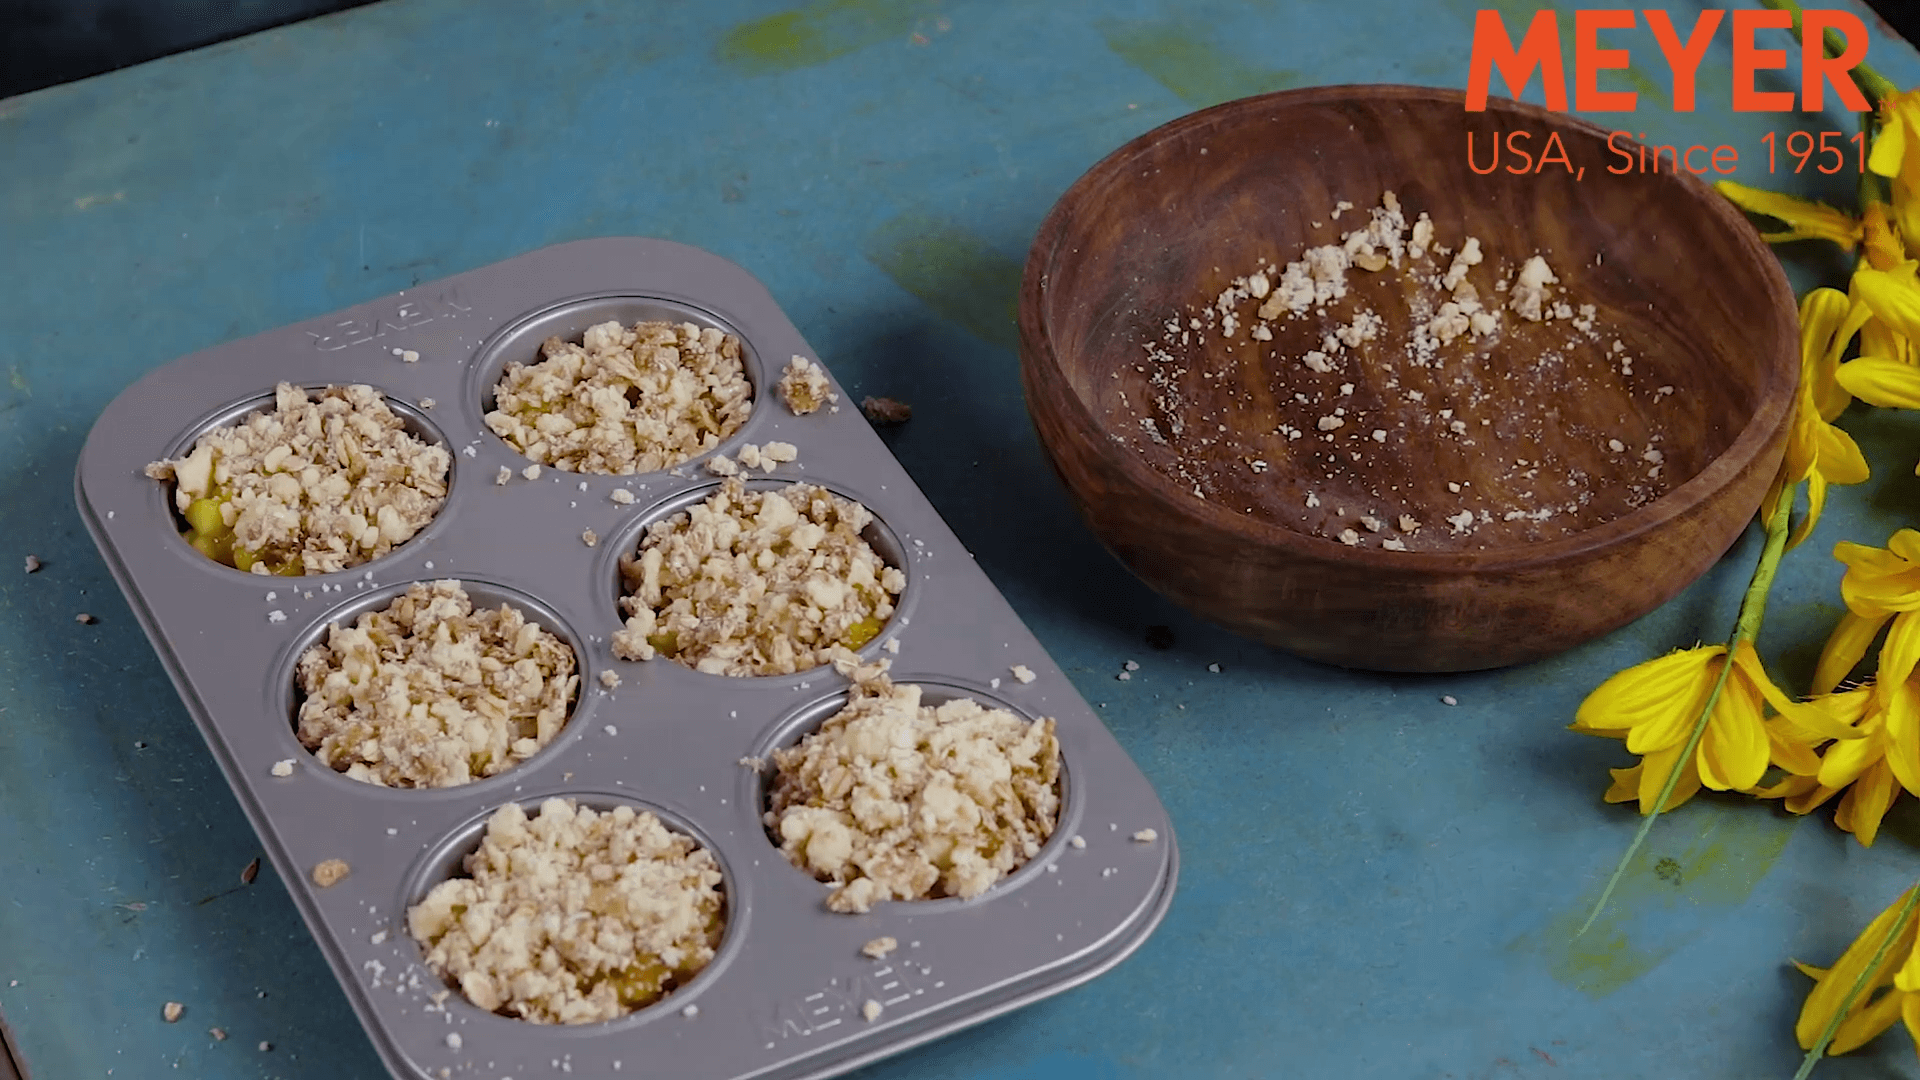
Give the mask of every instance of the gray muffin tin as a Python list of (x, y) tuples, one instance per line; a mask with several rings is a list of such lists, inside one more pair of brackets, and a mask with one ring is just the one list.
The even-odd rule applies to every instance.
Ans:
[[(678, 1078), (825, 1078), (1083, 983), (1121, 961), (1155, 929), (1172, 898), (1178, 859), (1169, 819), (1151, 787), (836, 384), (839, 409), (795, 417), (773, 389), (789, 356), (815, 356), (763, 286), (740, 267), (698, 249), (660, 240), (609, 237), (554, 246), (336, 313), (191, 355), (152, 372), (115, 398), (92, 429), (76, 468), (77, 501), (86, 524), (383, 1060), (396, 1078), (524, 1078), (567, 1073)], [(777, 439), (797, 445), (800, 461), (773, 470), (775, 480), (817, 482), (869, 506), (881, 526), (869, 535), (909, 579), (894, 616), (862, 656), (891, 658), (895, 680), (925, 684), (929, 701), (962, 693), (1030, 717), (1054, 716), (1067, 775), (1060, 823), (1039, 857), (973, 899), (882, 903), (863, 916), (827, 912), (827, 887), (785, 861), (760, 822), (766, 776), (747, 765), (814, 728), (846, 696), (846, 680), (827, 667), (788, 677), (733, 678), (700, 674), (672, 661), (626, 662), (613, 657), (619, 555), (637, 545), (640, 529), (715, 484), (700, 457), (669, 473), (589, 477), (548, 468), (528, 482), (523, 459), (482, 423), (489, 392), (507, 361), (531, 362), (546, 335), (574, 336), (595, 322), (661, 317), (723, 327), (741, 336), (756, 400), (748, 423), (714, 452)], [(724, 869), (728, 927), (715, 960), (657, 1005), (605, 1024), (549, 1027), (484, 1012), (452, 992), (426, 968), (403, 913), (476, 846), (489, 813), (510, 800), (532, 808), (549, 795), (645, 807), (711, 849)], [(567, 727), (539, 756), (498, 776), (449, 790), (396, 790), (355, 782), (319, 763), (294, 737), (293, 661), (328, 625), (385, 602), (417, 580), (460, 579), (479, 602), (512, 601), (575, 647), (581, 691)], [(309, 386), (364, 382), (381, 389), (410, 424), (453, 450), (450, 498), (430, 526), (386, 557), (345, 572), (296, 578), (252, 576), (211, 562), (184, 543), (166, 485), (144, 477), (144, 465), (183, 453), (200, 433), (265, 404), (281, 380)], [(312, 884), (314, 865), (343, 858), (352, 873), (330, 889)], [(861, 945), (887, 935), (900, 944), (884, 961), (862, 956)], [(1039, 676), (1029, 685), (1012, 678), (1017, 663)], [(610, 500), (616, 486), (634, 491), (631, 506)], [(622, 682), (609, 692), (598, 677), (611, 668)], [(861, 1011), (869, 1000), (884, 1008), (871, 1023)]]

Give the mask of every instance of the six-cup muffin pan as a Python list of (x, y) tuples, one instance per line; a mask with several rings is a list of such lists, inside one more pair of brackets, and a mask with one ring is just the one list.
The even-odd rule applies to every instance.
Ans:
[[(836, 384), (838, 407), (796, 417), (774, 389), (790, 356), (816, 357), (758, 280), (726, 260), (673, 242), (619, 237), (563, 244), (181, 359), (149, 374), (112, 401), (91, 432), (76, 469), (77, 500), (85, 522), (382, 1058), (396, 1078), (665, 1075), (678, 1079), (831, 1076), (1069, 988), (1117, 964), (1151, 933), (1170, 903), (1178, 865), (1173, 833), (1157, 795)], [(873, 510), (869, 542), (908, 578), (893, 618), (860, 655), (890, 658), (895, 681), (922, 684), (929, 703), (962, 694), (1029, 718), (1055, 717), (1064, 773), (1060, 821), (1041, 854), (976, 898), (879, 903), (864, 916), (828, 912), (828, 887), (788, 863), (761, 824), (767, 776), (751, 765), (813, 729), (846, 699), (848, 681), (827, 667), (781, 677), (706, 676), (668, 659), (617, 660), (608, 642), (620, 625), (618, 561), (649, 523), (684, 508), (716, 485), (700, 456), (671, 471), (618, 478), (545, 469), (532, 481), (520, 475), (528, 461), (488, 430), (482, 418), (504, 365), (531, 362), (547, 336), (577, 337), (593, 323), (662, 318), (718, 327), (740, 336), (755, 400), (749, 421), (711, 453), (777, 440), (795, 444), (800, 460), (771, 471), (776, 480), (816, 482)], [(713, 963), (659, 1003), (605, 1024), (546, 1026), (479, 1010), (429, 971), (403, 913), (461, 866), (494, 810), (512, 800), (532, 810), (548, 796), (648, 809), (713, 852), (724, 873), (727, 930)], [(581, 687), (568, 725), (538, 756), (497, 776), (449, 789), (389, 789), (352, 780), (321, 764), (294, 736), (295, 659), (329, 627), (389, 601), (412, 582), (459, 579), (478, 604), (512, 603), (574, 647)], [(214, 563), (184, 542), (167, 485), (144, 476), (147, 463), (183, 454), (201, 433), (266, 407), (279, 381), (312, 387), (362, 382), (380, 389), (411, 429), (453, 451), (449, 499), (429, 526), (385, 557), (346, 571), (296, 578), (254, 576)], [(312, 883), (312, 867), (331, 858), (348, 862), (350, 876), (326, 889)], [(888, 935), (900, 946), (883, 960), (863, 956), (862, 945)], [(636, 495), (628, 506), (609, 498), (616, 486)], [(1030, 684), (1012, 678), (1014, 664), (1038, 675)], [(274, 776), (274, 763), (292, 758), (292, 775)]]

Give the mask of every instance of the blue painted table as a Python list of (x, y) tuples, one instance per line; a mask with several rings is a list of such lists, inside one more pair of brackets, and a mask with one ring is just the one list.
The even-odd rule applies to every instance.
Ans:
[[(1070, 510), (1031, 434), (1018, 389), (1011, 315), (1023, 249), (1044, 212), (1078, 173), (1125, 140), (1196, 106), (1285, 86), (1351, 81), (1464, 84), (1473, 4), (1259, 0), (998, 5), (910, 0), (818, 0), (809, 6), (395, 0), (0, 104), (0, 530), (13, 568), (31, 551), (46, 569), (0, 574), (0, 1000), (36, 1077), (377, 1078), (381, 1069), (276, 878), (240, 886), (255, 840), (76, 518), (70, 481), (79, 444), (101, 407), (139, 374), (182, 354), (567, 239), (609, 234), (661, 235), (715, 250), (756, 272), (854, 393), (900, 396), (917, 411), (890, 440), (903, 462), (1156, 784), (1181, 831), (1183, 879), (1167, 923), (1132, 960), (1090, 985), (864, 1072), (872, 1080), (1206, 1077), (1786, 1077), (1798, 1055), (1788, 1031), (1806, 985), (1786, 959), (1827, 962), (1912, 874), (1920, 811), (1903, 799), (1874, 850), (1862, 850), (1830, 825), (1739, 799), (1699, 799), (1660, 825), (1606, 919), (1576, 944), (1570, 932), (1637, 823), (1598, 799), (1621, 748), (1563, 731), (1578, 700), (1612, 669), (1727, 630), (1756, 538), (1670, 605), (1604, 640), (1532, 667), (1464, 677), (1385, 677), (1313, 667), (1224, 634), (1160, 601), (1103, 554)], [(1877, 468), (1872, 484), (1839, 491), (1814, 543), (1789, 558), (1761, 645), (1786, 679), (1801, 686), (1839, 609), (1832, 541), (1881, 542), (1920, 507), (1920, 417), (1857, 410), (1847, 419)], [(1735, 143), (1745, 182), (1846, 197), (1852, 178), (1767, 177), (1761, 135), (1790, 127), (1850, 129), (1851, 117), (1731, 114), (1729, 31), (1702, 67), (1698, 113), (1670, 112), (1665, 69), (1645, 31), (1608, 33), (1645, 66), (1602, 80), (1646, 95), (1628, 124), (1659, 142)], [(1902, 1033), (1822, 1071), (1854, 1078), (1920, 1075)], [(1920, 56), (1877, 32), (1869, 59), (1903, 86), (1920, 80)], [(1843, 268), (1830, 250), (1788, 252), (1802, 288)], [(1143, 643), (1151, 624), (1174, 628), (1170, 650)], [(1500, 0), (1511, 25), (1537, 5)], [(187, 1004), (179, 1024), (161, 1021), (166, 1000)]]

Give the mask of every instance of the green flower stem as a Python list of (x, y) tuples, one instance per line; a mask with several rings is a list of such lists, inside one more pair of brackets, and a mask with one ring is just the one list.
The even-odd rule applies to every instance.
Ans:
[(1839, 1027), (1856, 1003), (1868, 990), (1894, 942), (1898, 940), (1914, 917), (1916, 906), (1920, 904), (1920, 882), (1915, 883), (1902, 907), (1898, 918), (1876, 950), (1870, 962), (1856, 979), (1840, 1006), (1829, 1021), (1817, 1041), (1804, 1058), (1792, 1080), (1805, 1080), (1824, 1056)]
[(1766, 539), (1760, 559), (1743, 599), (1734, 630), (1727, 643), (1727, 653), (1711, 691), (1683, 749), (1650, 811), (1643, 820), (1589, 915), (1574, 937), (1582, 937), (1600, 916), (1659, 815), (1663, 812), (1682, 773), (1694, 756), (1734, 665), (1733, 656), (1740, 643), (1753, 640), (1759, 631), (1767, 601), (1788, 536), (1792, 505), (1798, 490), (1796, 486), (1783, 491), (1778, 505), (1766, 526)]
[[(1849, 72), (1872, 106), (1877, 108), (1881, 100), (1898, 92), (1898, 88), (1863, 61)], [(1796, 36), (1800, 34), (1802, 23), (1802, 10), (1794, 0), (1760, 0), (1763, 6), (1775, 10), (1785, 10), (1792, 14), (1791, 30)], [(1823, 40), (1827, 56), (1837, 57), (1844, 52), (1845, 43), (1833, 29), (1826, 29)]]

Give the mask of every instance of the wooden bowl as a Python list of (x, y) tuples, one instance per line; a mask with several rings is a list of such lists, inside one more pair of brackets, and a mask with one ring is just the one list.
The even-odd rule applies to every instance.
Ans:
[[(1463, 672), (1537, 660), (1619, 627), (1667, 601), (1722, 556), (1752, 518), (1781, 460), (1799, 373), (1796, 303), (1779, 264), (1742, 215), (1692, 175), (1605, 172), (1619, 163), (1600, 127), (1509, 100), (1470, 115), (1459, 92), (1395, 85), (1295, 90), (1232, 102), (1179, 119), (1129, 143), (1078, 179), (1043, 222), (1026, 264), (1019, 314), (1024, 393), (1041, 441), (1081, 513), (1104, 544), (1150, 587), (1227, 628), (1320, 662), (1373, 670)], [(1476, 236), (1486, 259), (1467, 276), (1501, 320), (1487, 337), (1457, 339), (1427, 359), (1407, 343), (1429, 314), (1452, 252), (1378, 272), (1349, 269), (1345, 299), (1268, 323), (1271, 341), (1250, 337), (1257, 299), (1229, 304), (1242, 318), (1229, 338), (1215, 298), (1264, 262), (1278, 268), (1364, 224), (1391, 191), (1410, 222), (1429, 213), (1438, 243), (1456, 251)], [(1550, 265), (1574, 317), (1530, 321), (1513, 309), (1515, 267), (1537, 253)], [(1555, 133), (1582, 180), (1555, 165), (1521, 173), (1469, 169), (1468, 135), (1484, 168), (1494, 139), (1518, 129), (1536, 156)], [(1339, 344), (1313, 368), (1303, 360), (1360, 310), (1380, 318), (1376, 338)]]

